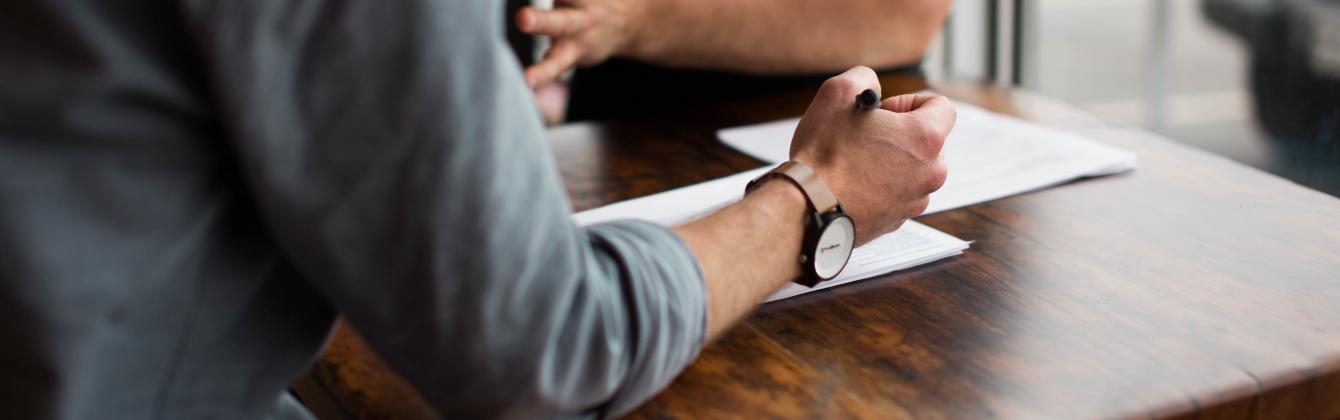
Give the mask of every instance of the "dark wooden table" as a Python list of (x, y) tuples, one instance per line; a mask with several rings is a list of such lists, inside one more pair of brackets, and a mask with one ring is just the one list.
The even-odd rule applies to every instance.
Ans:
[[(973, 243), (965, 254), (925, 266), (768, 305), (712, 345), (667, 390), (632, 414), (633, 418), (786, 417), (1044, 418), (1063, 417), (1340, 418), (1340, 201), (1267, 174), (1137, 130), (1101, 121), (1056, 101), (1023, 92), (953, 85), (937, 87), (955, 98), (1044, 123), (1138, 152), (1141, 164), (1134, 173), (1088, 180), (917, 219)], [(566, 125), (549, 130), (564, 179), (577, 211), (755, 168), (763, 164), (717, 143), (715, 129), (802, 114), (813, 88), (683, 113), (640, 120)], [(296, 389), (323, 418), (426, 418), (436, 414), (346, 326), (341, 326), (328, 351)], [(885, 93), (915, 91), (926, 85), (916, 76), (884, 76)]]

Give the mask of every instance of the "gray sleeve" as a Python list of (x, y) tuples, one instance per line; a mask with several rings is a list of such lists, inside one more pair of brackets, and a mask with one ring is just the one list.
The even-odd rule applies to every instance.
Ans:
[(700, 273), (688, 248), (668, 229), (639, 222), (619, 222), (585, 228), (575, 226), (535, 110), (517, 64), (503, 42), (501, 1), (289, 2), (223, 0), (188, 2), (185, 13), (204, 57), (224, 121), (225, 138), (261, 214), (287, 257), (430, 401), (451, 417), (532, 417), (559, 414), (617, 414), (630, 410), (662, 388), (695, 357), (705, 337), (706, 297)]

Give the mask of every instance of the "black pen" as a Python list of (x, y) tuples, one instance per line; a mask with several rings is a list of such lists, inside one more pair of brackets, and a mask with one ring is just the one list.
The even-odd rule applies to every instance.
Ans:
[(880, 96), (874, 89), (867, 89), (856, 96), (856, 101), (858, 109), (863, 110), (872, 110), (880, 107)]

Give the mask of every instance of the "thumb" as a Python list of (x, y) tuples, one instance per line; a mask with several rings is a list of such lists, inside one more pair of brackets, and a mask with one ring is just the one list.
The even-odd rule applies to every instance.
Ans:
[(881, 108), (894, 112), (904, 113), (913, 111), (920, 108), (927, 102), (935, 98), (944, 98), (939, 96), (913, 93), (895, 96), (888, 98), (882, 101)]

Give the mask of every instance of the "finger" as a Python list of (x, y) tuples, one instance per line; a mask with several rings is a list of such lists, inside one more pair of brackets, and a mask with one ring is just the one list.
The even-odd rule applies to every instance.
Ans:
[(819, 94), (827, 101), (844, 101), (849, 104), (853, 103), (857, 95), (866, 89), (872, 89), (879, 93), (880, 85), (876, 73), (868, 67), (857, 66), (829, 79), (821, 86)]
[(919, 103), (923, 103), (929, 96), (912, 93), (894, 96), (884, 99), (881, 103), (881, 108), (889, 111), (901, 113), (909, 112), (916, 108)]
[(938, 155), (946, 139), (954, 126), (956, 118), (956, 111), (952, 103), (946, 98), (942, 96), (920, 95), (925, 98), (919, 97), (912, 101), (912, 110), (901, 114), (909, 117), (919, 127), (921, 136), (926, 147), (925, 151), (928, 156)]
[(924, 190), (927, 195), (940, 189), (944, 184), (948, 178), (948, 166), (943, 156), (938, 156), (934, 163), (931, 165), (931, 169), (927, 176), (926, 184)]
[(568, 40), (556, 42), (545, 55), (542, 60), (526, 69), (525, 74), (528, 84), (533, 88), (550, 82), (556, 79), (569, 69), (573, 67), (581, 54), (581, 48), (578, 43)]
[(517, 26), (520, 31), (531, 34), (559, 37), (572, 36), (587, 28), (589, 20), (585, 11), (571, 8), (560, 8), (552, 10), (544, 10), (531, 7), (523, 7), (517, 14)]
[(534, 95), (537, 104), (546, 123), (551, 125), (561, 122), (564, 118), (568, 98), (569, 88), (567, 84), (560, 80), (552, 83), (543, 84), (535, 88)]
[(956, 109), (950, 100), (944, 96), (932, 95), (919, 95), (914, 94), (905, 96), (917, 96), (910, 102), (911, 109), (907, 112), (911, 114), (920, 116), (926, 121), (936, 124), (945, 129), (946, 134), (953, 126), (956, 119)]

